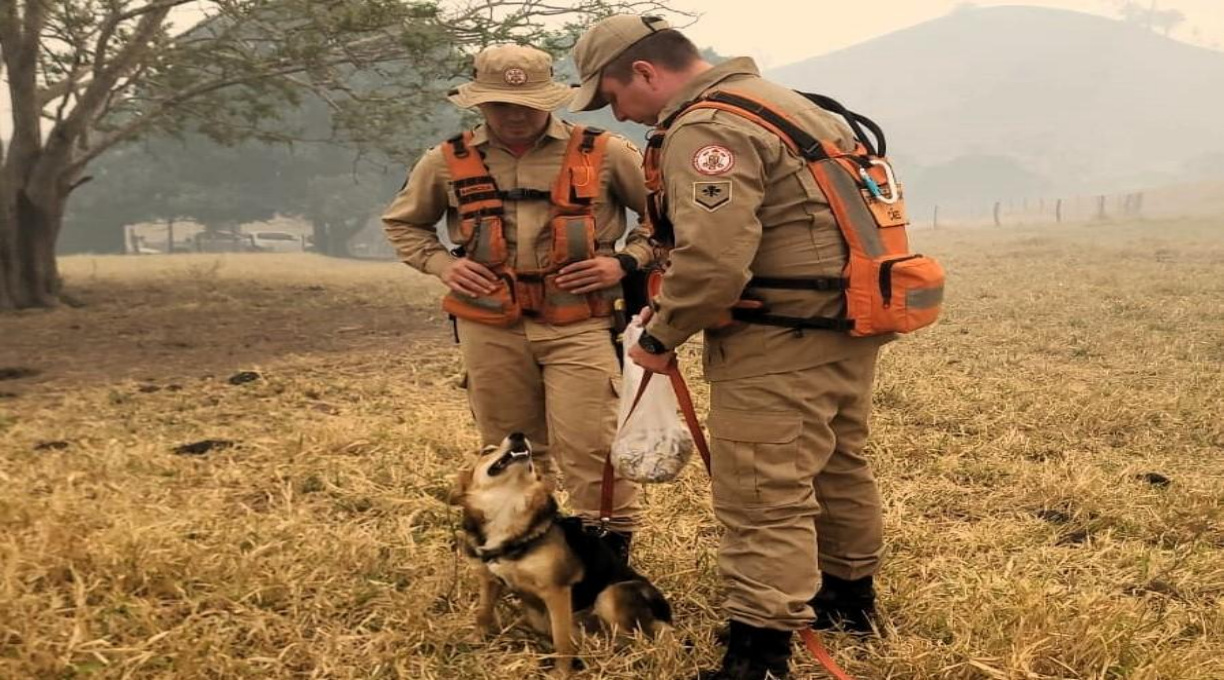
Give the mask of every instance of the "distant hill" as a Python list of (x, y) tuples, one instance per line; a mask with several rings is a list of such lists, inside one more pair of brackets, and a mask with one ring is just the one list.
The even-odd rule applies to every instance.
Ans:
[[(1224, 152), (1224, 53), (1179, 43), (1134, 25), (1086, 14), (1043, 8), (1012, 6), (962, 9), (940, 18), (826, 55), (772, 70), (768, 75), (795, 88), (826, 94), (877, 120), (887, 130), (896, 161), (911, 173), (911, 191), (922, 184), (931, 200), (954, 196), (1010, 198), (1042, 192), (1080, 193), (1127, 190), (1155, 184), (1195, 180), (1194, 172)], [(957, 170), (974, 183), (958, 189)], [(983, 167), (998, 170), (983, 176)]]

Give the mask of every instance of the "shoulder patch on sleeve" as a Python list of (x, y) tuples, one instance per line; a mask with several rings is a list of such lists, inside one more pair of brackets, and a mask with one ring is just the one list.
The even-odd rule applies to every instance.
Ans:
[(730, 203), (732, 196), (732, 182), (728, 180), (720, 181), (701, 181), (693, 183), (693, 199), (695, 203), (708, 211), (712, 212)]
[(709, 176), (721, 175), (730, 171), (735, 165), (735, 155), (730, 149), (719, 145), (707, 145), (697, 150), (692, 159), (693, 167), (701, 174)]

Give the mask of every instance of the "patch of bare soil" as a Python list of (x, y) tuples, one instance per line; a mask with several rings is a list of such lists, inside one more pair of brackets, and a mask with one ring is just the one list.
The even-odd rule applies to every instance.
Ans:
[(199, 293), (176, 291), (149, 292), (111, 283), (87, 292), (84, 307), (27, 312), (0, 317), (0, 366), (3, 370), (5, 395), (11, 399), (58, 393), (104, 383), (132, 380), (173, 385), (173, 380), (213, 375), (224, 377), (252, 367), (270, 365), (294, 356), (390, 350), (417, 340), (451, 343), (449, 323), (435, 306), (397, 305), (360, 297), (320, 295), (320, 288), (296, 290), (282, 288), (234, 285), (234, 289)]

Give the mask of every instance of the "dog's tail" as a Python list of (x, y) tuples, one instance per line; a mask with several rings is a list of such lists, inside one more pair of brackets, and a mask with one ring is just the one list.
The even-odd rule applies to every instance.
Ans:
[(640, 595), (648, 605), (649, 610), (656, 621), (671, 624), (673, 616), (670, 604), (663, 595), (654, 585), (644, 581), (637, 581)]
[(597, 598), (594, 609), (596, 614), (608, 630), (618, 630), (623, 633), (638, 629), (653, 637), (661, 627), (672, 624), (672, 611), (669, 603), (660, 591), (647, 581), (635, 579), (614, 584), (605, 589)]

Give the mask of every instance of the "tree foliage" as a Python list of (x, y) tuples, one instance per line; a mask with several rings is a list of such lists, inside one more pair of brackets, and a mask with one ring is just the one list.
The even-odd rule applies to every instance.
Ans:
[(613, 11), (647, 11), (662, 8), (655, 1), (583, 0), (557, 4), (540, 0), (463, 0), (447, 4), (414, 0), (4, 0), (0, 5), (0, 67), (12, 106), (12, 135), (7, 146), (0, 144), (0, 308), (53, 305), (60, 285), (53, 255), (68, 196), (85, 181), (88, 164), (123, 142), (151, 133), (174, 135), (194, 130), (224, 144), (246, 139), (290, 141), (302, 132), (280, 123), (284, 103), (298, 104), (308, 93), (327, 103), (336, 126), (329, 134), (368, 148), (393, 151), (398, 132), (427, 120), (430, 103), (470, 68), (471, 51), (494, 42), (527, 42), (561, 50), (583, 23)]

